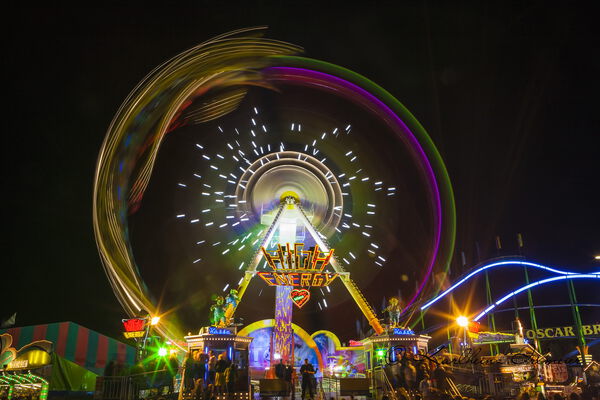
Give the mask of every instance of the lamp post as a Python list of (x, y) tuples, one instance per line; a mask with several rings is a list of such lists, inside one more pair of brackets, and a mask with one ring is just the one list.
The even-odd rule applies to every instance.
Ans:
[(152, 328), (152, 326), (154, 326), (158, 324), (160, 320), (160, 316), (154, 316), (152, 317), (148, 314), (145, 318), (146, 321), (145, 328), (146, 331), (141, 343), (141, 347), (138, 352), (138, 361), (140, 361), (144, 358), (146, 354), (146, 350), (145, 349), (148, 337)]
[(458, 316), (460, 317), (457, 317), (456, 321), (459, 326), (463, 328), (463, 341), (461, 345), (462, 352), (463, 356), (465, 353), (467, 342), (467, 328), (469, 324), (469, 321), (467, 317), (463, 316)]

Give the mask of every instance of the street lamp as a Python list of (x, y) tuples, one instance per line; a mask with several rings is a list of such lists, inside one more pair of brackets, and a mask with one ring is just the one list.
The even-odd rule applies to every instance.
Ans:
[(458, 316), (460, 317), (457, 317), (456, 321), (459, 326), (463, 328), (463, 341), (461, 347), (464, 356), (467, 344), (467, 337), (466, 339), (467, 333), (467, 328), (469, 324), (469, 321), (467, 317), (463, 316)]

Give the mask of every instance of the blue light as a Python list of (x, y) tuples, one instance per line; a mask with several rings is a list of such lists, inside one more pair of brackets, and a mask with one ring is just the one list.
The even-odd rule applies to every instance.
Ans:
[(421, 307), (421, 310), (425, 310), (440, 299), (448, 294), (472, 277), (485, 270), (499, 266), (514, 265), (521, 265), (545, 270), (556, 274), (565, 275), (577, 275), (577, 272), (562, 271), (535, 263), (519, 260), (508, 260), (506, 261), (496, 262), (489, 264), (483, 266), (470, 273), (466, 276)]
[(393, 328), (393, 335), (414, 335), (414, 331), (410, 329)]
[(213, 326), (209, 327), (209, 334), (215, 334), (230, 335), (231, 333), (228, 329), (212, 327)]
[(571, 274), (555, 277), (549, 278), (534, 282), (524, 286), (516, 290), (509, 293), (496, 302), (492, 305), (487, 308), (476, 317), (473, 321), (477, 321), (480, 319), (497, 306), (501, 304), (505, 301), (526, 290), (536, 286), (540, 286), (545, 284), (559, 280), (574, 279), (600, 279), (600, 273), (584, 274), (573, 274), (569, 273)]

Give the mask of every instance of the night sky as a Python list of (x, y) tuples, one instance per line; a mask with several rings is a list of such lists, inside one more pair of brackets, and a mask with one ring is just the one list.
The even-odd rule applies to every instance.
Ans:
[[(92, 186), (97, 154), (112, 117), (131, 89), (153, 68), (170, 57), (213, 36), (241, 27), (269, 25), (267, 36), (303, 46), (307, 56), (344, 66), (378, 83), (402, 102), (429, 132), (446, 163), (454, 189), (457, 209), (457, 254), (453, 269), (455, 275), (462, 272), (460, 253), (464, 251), (468, 266), (477, 263), (476, 242), (482, 258), (517, 253), (516, 233), (524, 234), (526, 256), (547, 265), (582, 271), (599, 270), (600, 263), (593, 258), (600, 253), (600, 179), (598, 105), (598, 29), (590, 11), (573, 3), (523, 2), (412, 3), (407, 5), (325, 7), (322, 2), (308, 3), (264, 2), (236, 7), (200, 2), (193, 8), (168, 7), (153, 9), (142, 6), (122, 9), (54, 8), (19, 9), (5, 16), (3, 67), (5, 93), (3, 163), (5, 172), (4, 213), (6, 219), (3, 272), (4, 294), (0, 309), (0, 318), (16, 312), (18, 326), (69, 320), (116, 337), (124, 314), (109, 286), (97, 252), (92, 225)], [(589, 302), (599, 300), (589, 286), (585, 290)], [(538, 301), (551, 300), (555, 293), (545, 290)], [(500, 236), (504, 248), (498, 252), (494, 244), (496, 234)], [(549, 320), (549, 327), (572, 321)]]

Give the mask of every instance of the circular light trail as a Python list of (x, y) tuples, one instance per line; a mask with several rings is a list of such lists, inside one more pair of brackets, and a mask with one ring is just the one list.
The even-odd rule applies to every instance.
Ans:
[[(128, 314), (137, 315), (143, 312), (162, 315), (155, 329), (168, 338), (181, 337), (181, 328), (170, 322), (168, 316), (160, 313), (152, 299), (133, 256), (129, 238), (128, 215), (137, 210), (150, 180), (160, 145), (167, 134), (186, 124), (200, 124), (216, 120), (236, 109), (250, 87), (272, 88), (282, 83), (301, 85), (328, 91), (350, 100), (369, 110), (387, 124), (412, 151), (415, 158), (426, 173), (428, 187), (432, 196), (431, 205), (435, 216), (434, 241), (425, 274), (407, 307), (414, 302), (425, 287), (435, 265), (447, 268), (452, 255), (455, 233), (455, 215), (453, 194), (445, 167), (432, 141), (419, 123), (394, 97), (364, 77), (334, 65), (290, 55), (300, 52), (301, 48), (286, 43), (253, 36), (255, 29), (248, 29), (219, 36), (180, 54), (152, 71), (130, 94), (118, 111), (108, 131), (99, 155), (94, 185), (93, 221), (96, 240), (105, 271), (116, 295)], [(296, 162), (262, 170), (260, 175), (284, 172), (302, 178), (311, 191), (304, 196), (314, 196), (315, 222), (328, 236), (344, 225), (344, 186), (343, 177), (335, 176), (317, 155), (315, 145), (302, 151), (290, 150), (304, 155)], [(266, 200), (244, 190), (242, 179), (232, 171), (219, 171), (218, 160), (208, 165), (226, 181), (235, 187), (246, 207), (251, 208)], [(247, 173), (247, 166), (266, 161), (267, 157), (288, 154), (284, 144), (273, 143), (271, 149), (254, 148), (253, 162), (243, 156), (247, 164), (241, 174)], [(259, 189), (258, 193), (280, 194), (285, 191), (302, 192), (305, 188), (283, 185), (272, 188), (257, 176), (246, 180)], [(182, 118), (190, 104), (199, 99), (203, 100), (202, 106), (194, 110), (193, 116)], [(235, 222), (223, 222), (216, 226), (223, 229), (244, 222), (241, 213)], [(205, 192), (225, 203), (224, 193)], [(368, 239), (373, 233), (361, 226), (364, 237)], [(368, 182), (371, 177), (361, 176), (362, 183)], [(199, 223), (201, 218), (193, 218), (189, 223)], [(186, 188), (187, 183), (179, 182), (179, 187)], [(216, 160), (225, 155), (216, 152)], [(205, 227), (216, 222), (207, 220)], [(276, 163), (271, 157), (268, 163)], [(264, 124), (260, 129), (266, 131)]]

